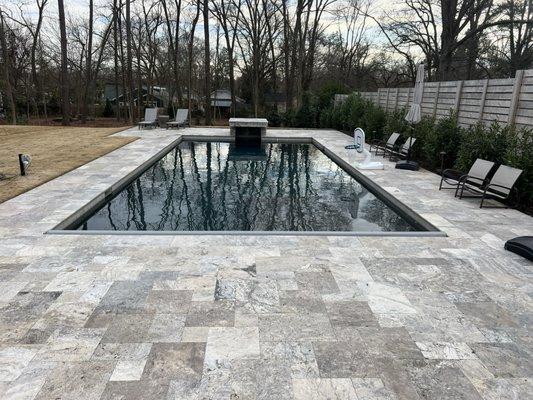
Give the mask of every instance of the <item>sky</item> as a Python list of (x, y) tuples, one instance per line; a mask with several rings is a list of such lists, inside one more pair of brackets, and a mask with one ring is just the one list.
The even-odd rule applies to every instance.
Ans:
[[(3, 0), (15, 17), (20, 14), (19, 7), (23, 9), (26, 14), (36, 18), (37, 14), (36, 0)], [(89, 0), (64, 0), (64, 3), (67, 15), (76, 18), (82, 18), (87, 15)], [(389, 10), (396, 5), (404, 3), (400, 0), (389, 1), (385, 0), (374, 0), (371, 7), (372, 13), (377, 16), (381, 14), (384, 10)], [(46, 17), (44, 22), (43, 29), (46, 30), (47, 26), (57, 20), (57, 0), (48, 0), (45, 12)], [(323, 19), (327, 26), (326, 31), (332, 33), (343, 29), (343, 23), (333, 21), (332, 15), (325, 15)], [(95, 10), (96, 15), (107, 7), (112, 4), (112, 0), (94, 0)], [(379, 36), (379, 29), (373, 21), (367, 20), (366, 24), (372, 32), (371, 37), (379, 41), (385, 38), (376, 38)], [(201, 24), (200, 20), (198, 32), (200, 32)], [(213, 18), (213, 26), (216, 25)]]

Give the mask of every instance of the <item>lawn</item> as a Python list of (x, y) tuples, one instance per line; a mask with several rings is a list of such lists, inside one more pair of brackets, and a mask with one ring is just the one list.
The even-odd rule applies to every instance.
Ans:
[[(38, 126), (11, 126), (5, 125), (0, 127), (0, 199), (1, 203), (104, 155), (135, 140), (135, 137), (111, 137), (111, 135), (126, 128), (122, 127), (102, 128), (76, 127)], [(19, 153), (29, 154), (32, 158), (32, 164), (26, 176), (20, 176), (18, 158)]]

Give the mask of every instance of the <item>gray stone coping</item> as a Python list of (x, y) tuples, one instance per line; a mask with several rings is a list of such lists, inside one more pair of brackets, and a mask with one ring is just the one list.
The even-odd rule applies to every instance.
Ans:
[(266, 128), (268, 125), (268, 120), (263, 118), (230, 118), (229, 121), (229, 126), (232, 127), (251, 127)]

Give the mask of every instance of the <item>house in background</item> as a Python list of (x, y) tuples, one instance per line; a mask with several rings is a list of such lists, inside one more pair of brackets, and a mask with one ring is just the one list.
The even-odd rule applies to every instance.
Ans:
[(275, 109), (281, 113), (286, 111), (286, 97), (285, 93), (280, 93), (266, 92), (264, 95), (264, 104), (267, 109)]
[[(216, 118), (226, 118), (231, 116), (231, 94), (230, 90), (226, 89), (219, 89), (211, 92), (211, 98), (210, 100), (213, 111), (213, 116)], [(242, 98), (236, 97), (236, 108), (237, 110), (245, 106), (245, 102)]]
[[(169, 104), (169, 94), (166, 88), (161, 86), (149, 86), (143, 85), (141, 91), (141, 96), (140, 103), (145, 106), (154, 107), (167, 107)], [(126, 106), (126, 100), (124, 97), (124, 91), (121, 85), (118, 86), (118, 93), (117, 88), (114, 84), (109, 83), (105, 85), (103, 96), (105, 101), (109, 100), (112, 104), (116, 104), (117, 100), (121, 106)], [(135, 105), (139, 105), (139, 94), (137, 88), (134, 88), (133, 95), (133, 100)], [(177, 99), (175, 96), (174, 100), (176, 103)]]

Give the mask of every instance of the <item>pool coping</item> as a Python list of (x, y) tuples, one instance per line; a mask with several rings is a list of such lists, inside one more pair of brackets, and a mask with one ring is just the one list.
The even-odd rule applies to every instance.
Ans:
[(196, 141), (201, 142), (214, 141), (233, 142), (234, 138), (227, 135), (181, 135), (153, 155), (147, 160), (121, 178), (51, 229), (44, 234), (63, 235), (167, 235), (179, 236), (196, 235), (222, 235), (233, 236), (237, 235), (254, 236), (327, 236), (416, 237), (447, 237), (447, 234), (439, 229), (365, 175), (313, 137), (266, 137), (262, 140), (267, 143), (308, 143), (313, 145), (351, 176), (362, 184), (370, 191), (415, 227), (425, 229), (420, 231), (392, 231), (388, 232), (376, 231), (122, 231), (100, 230), (86, 230), (68, 229), (74, 226), (79, 225), (80, 221), (93, 213), (124, 188), (183, 141)]

